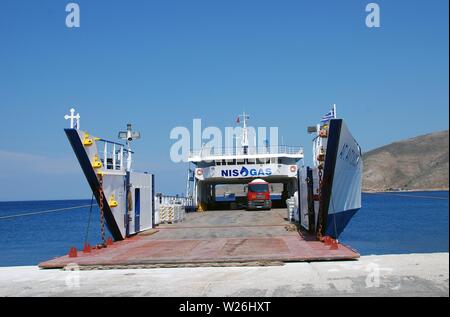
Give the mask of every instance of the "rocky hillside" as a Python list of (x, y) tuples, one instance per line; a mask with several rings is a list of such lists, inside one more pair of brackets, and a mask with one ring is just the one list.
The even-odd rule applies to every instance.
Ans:
[(364, 154), (364, 165), (363, 188), (366, 191), (379, 191), (393, 189), (415, 190), (418, 189), (448, 189), (449, 185), (449, 130), (429, 134), (398, 142), (393, 143), (373, 150)]

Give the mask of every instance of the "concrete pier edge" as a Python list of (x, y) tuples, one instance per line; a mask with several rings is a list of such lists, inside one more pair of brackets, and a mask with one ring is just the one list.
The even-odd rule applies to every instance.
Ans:
[(0, 296), (125, 296), (198, 297), (202, 296), (235, 297), (335, 296), (449, 296), (449, 252), (441, 253), (362, 256), (359, 260), (353, 261), (312, 262), (288, 263), (276, 266), (203, 267), (132, 269), (90, 270), (78, 271), (76, 266), (65, 270), (43, 270), (36, 266), (16, 267), (0, 267)]

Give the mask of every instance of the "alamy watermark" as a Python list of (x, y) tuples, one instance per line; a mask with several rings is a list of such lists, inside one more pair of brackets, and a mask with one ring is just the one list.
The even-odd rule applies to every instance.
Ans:
[(187, 127), (179, 126), (172, 129), (170, 133), (170, 139), (175, 141), (170, 150), (170, 157), (173, 163), (187, 162), (190, 155), (195, 154), (203, 156), (214, 155), (223, 155), (232, 152), (236, 149), (240, 152), (246, 145), (249, 150), (254, 149), (261, 151), (271, 152), (278, 148), (279, 131), (278, 127), (248, 127), (245, 129), (242, 127), (225, 127), (223, 132), (219, 127), (209, 126), (202, 129), (202, 119), (193, 119), (192, 132)]
[(366, 17), (365, 22), (367, 27), (370, 28), (378, 28), (381, 26), (380, 21), (380, 6), (376, 3), (370, 3), (366, 5), (365, 11), (369, 13)]
[(368, 272), (368, 275), (367, 275), (365, 280), (366, 288), (370, 288), (374, 287), (376, 288), (380, 287), (380, 267), (378, 264), (374, 263), (369, 263), (365, 269), (366, 272)]
[(74, 263), (72, 263), (67, 265), (64, 269), (65, 271), (69, 271), (65, 279), (65, 284), (68, 289), (71, 290), (80, 288), (80, 269), (78, 265)]
[(68, 12), (68, 13), (65, 20), (66, 27), (71, 28), (79, 28), (80, 26), (80, 8), (79, 4), (75, 3), (68, 3), (65, 8), (65, 11)]

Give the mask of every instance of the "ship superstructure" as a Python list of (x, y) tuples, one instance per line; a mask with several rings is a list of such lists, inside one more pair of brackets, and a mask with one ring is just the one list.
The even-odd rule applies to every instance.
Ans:
[[(190, 152), (189, 160), (194, 166), (192, 178), (194, 182), (193, 191), (194, 200), (200, 210), (204, 211), (217, 208), (224, 205), (216, 199), (216, 187), (220, 185), (232, 184), (236, 185), (240, 184), (245, 185), (255, 179), (262, 179), (272, 184), (279, 184), (281, 187), (280, 199), (282, 203), (289, 197), (293, 195), (297, 189), (297, 175), (299, 163), (304, 157), (303, 148), (299, 146), (293, 147), (283, 145), (277, 146), (249, 146), (249, 140), (248, 115), (244, 113), (242, 116), (242, 134), (240, 138), (241, 142), (236, 147), (222, 149), (219, 154), (214, 153), (204, 148)], [(245, 205), (245, 201), (236, 201), (236, 206)]]

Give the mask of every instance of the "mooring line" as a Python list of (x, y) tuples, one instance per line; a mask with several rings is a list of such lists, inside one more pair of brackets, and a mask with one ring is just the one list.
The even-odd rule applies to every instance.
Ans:
[(90, 207), (90, 205), (84, 205), (80, 206), (77, 206), (64, 208), (49, 210), (35, 212), (31, 212), (19, 214), (10, 215), (6, 216), (0, 216), (0, 220), (20, 217), (27, 216), (37, 215), (50, 213), (57, 212), (65, 211), (77, 209)]

